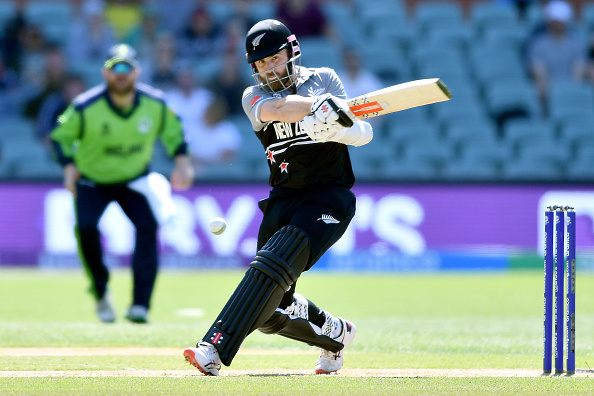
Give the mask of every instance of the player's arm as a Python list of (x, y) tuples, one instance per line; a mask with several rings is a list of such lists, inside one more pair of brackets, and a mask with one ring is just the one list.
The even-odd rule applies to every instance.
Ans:
[(175, 159), (175, 167), (170, 176), (170, 180), (172, 188), (178, 190), (184, 190), (189, 188), (192, 184), (194, 176), (194, 172), (188, 152), (187, 144), (184, 137), (183, 128), (180, 119), (169, 107), (165, 112), (165, 118), (161, 135), (161, 140), (169, 156)]
[(270, 99), (263, 102), (260, 111), (260, 119), (262, 122), (275, 121), (293, 123), (298, 122), (311, 113), (311, 108), (317, 97), (306, 97), (298, 95), (288, 95), (287, 97), (281, 98)]
[(80, 137), (82, 125), (80, 112), (75, 109), (74, 105), (70, 105), (59, 117), (57, 126), (53, 130), (50, 135), (53, 157), (63, 166), (64, 180), (64, 186), (76, 197), (76, 183), (81, 176), (74, 162), (74, 143)]

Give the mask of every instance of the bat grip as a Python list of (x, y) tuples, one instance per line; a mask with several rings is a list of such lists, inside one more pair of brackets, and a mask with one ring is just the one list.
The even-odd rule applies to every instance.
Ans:
[(337, 113), (339, 117), (337, 121), (340, 125), (346, 128), (350, 128), (354, 125), (354, 121), (353, 120), (342, 107), (338, 106), (334, 101), (335, 100), (329, 100), (328, 102), (336, 113)]

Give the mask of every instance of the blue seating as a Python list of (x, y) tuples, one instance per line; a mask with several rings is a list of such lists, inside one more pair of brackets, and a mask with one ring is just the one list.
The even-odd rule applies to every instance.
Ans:
[(498, 142), (496, 126), (490, 120), (474, 121), (463, 119), (452, 121), (444, 130), (445, 139), (456, 148), (458, 152), (462, 151), (467, 145), (476, 145), (480, 144), (486, 146), (495, 146)]
[(498, 167), (493, 163), (487, 161), (470, 159), (460, 159), (446, 163), (441, 172), (441, 176), (448, 181), (465, 182), (491, 182), (496, 180), (500, 177)]
[(514, 182), (521, 182), (525, 183), (530, 182), (534, 182), (538, 183), (559, 180), (563, 174), (561, 169), (559, 169), (555, 163), (551, 161), (544, 161), (530, 157), (520, 158), (515, 160), (506, 162), (503, 171), (503, 180)]
[(504, 138), (516, 153), (523, 149), (523, 147), (541, 143), (544, 144), (548, 144), (555, 141), (555, 129), (553, 124), (547, 120), (543, 119), (538, 120), (516, 120), (508, 122), (504, 128)]
[(339, 49), (331, 40), (324, 37), (306, 37), (299, 40), (300, 47), (302, 52), (302, 64), (307, 67), (329, 67), (338, 70), (343, 68), (343, 59), (341, 51)]
[(419, 24), (422, 31), (428, 31), (433, 27), (441, 25), (442, 26), (451, 26), (463, 24), (464, 19), (462, 7), (460, 3), (456, 1), (450, 1), (446, 0), (442, 1), (423, 0), (416, 3), (414, 10), (414, 19)]
[(582, 84), (566, 84), (556, 84), (551, 86), (548, 95), (548, 109), (550, 117), (556, 122), (561, 123), (565, 120), (571, 119), (577, 116), (582, 117), (586, 117), (590, 116), (594, 118), (594, 89), (590, 85)]
[(15, 14), (15, 5), (13, 1), (0, 1), (0, 26), (5, 26), (6, 22)]
[(473, 2), (470, 9), (470, 19), (478, 35), (480, 35), (493, 26), (510, 25), (515, 25), (519, 24), (517, 11), (514, 6), (510, 3), (501, 4), (500, 2), (493, 1)]
[(506, 114), (517, 113), (517, 114), (524, 113), (527, 117), (534, 118), (542, 115), (539, 99), (535, 87), (531, 84), (518, 81), (508, 84), (503, 84), (498, 81), (493, 83), (490, 87), (485, 90), (485, 99), (487, 108), (490, 114), (494, 117), (502, 116)]

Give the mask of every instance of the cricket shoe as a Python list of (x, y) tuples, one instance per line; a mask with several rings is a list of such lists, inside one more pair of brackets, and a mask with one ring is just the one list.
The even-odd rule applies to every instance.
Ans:
[(148, 308), (144, 306), (140, 305), (132, 305), (130, 307), (125, 315), (126, 319), (134, 323), (139, 323), (141, 324), (148, 323)]
[(96, 306), (96, 312), (100, 320), (105, 323), (113, 323), (116, 318), (115, 310), (111, 301), (111, 297), (107, 291), (101, 299), (97, 301)]
[(221, 361), (216, 349), (212, 344), (200, 341), (194, 349), (193, 347), (185, 349), (183, 354), (186, 360), (204, 374), (208, 376), (218, 376), (221, 365)]
[(340, 335), (335, 340), (342, 343), (344, 345), (343, 349), (336, 353), (322, 349), (318, 360), (315, 367), (315, 374), (327, 374), (338, 371), (343, 366), (344, 356), (344, 351), (350, 344), (354, 340), (356, 332), (356, 327), (350, 322), (342, 318), (337, 318), (342, 323), (342, 330)]

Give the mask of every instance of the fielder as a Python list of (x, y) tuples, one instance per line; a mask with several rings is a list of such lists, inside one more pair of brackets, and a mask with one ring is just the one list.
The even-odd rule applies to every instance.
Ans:
[(136, 82), (140, 71), (134, 49), (122, 43), (111, 48), (102, 70), (105, 84), (92, 88), (76, 97), (59, 119), (59, 124), (51, 134), (54, 153), (64, 170), (64, 185), (75, 197), (76, 234), (80, 258), (91, 280), (91, 291), (96, 300), (96, 312), (101, 322), (114, 322), (115, 312), (108, 290), (109, 271), (103, 259), (98, 222), (110, 202), (116, 201), (136, 228), (136, 243), (132, 258), (133, 286), (132, 302), (125, 316), (129, 320), (136, 323), (146, 323), (153, 289), (158, 270), (157, 241), (158, 224), (168, 220), (174, 213), (169, 184), (162, 175), (148, 172), (156, 139), (160, 139), (171, 157), (175, 157), (176, 166), (171, 176), (171, 187), (178, 189), (187, 189), (193, 181), (193, 174), (180, 120), (166, 104), (161, 91)]
[(244, 277), (211, 327), (197, 345), (184, 351), (184, 358), (206, 375), (218, 375), (222, 364), (230, 365), (244, 339), (256, 329), (268, 334), (277, 334), (321, 348), (321, 353), (315, 367), (315, 373), (330, 373), (342, 368), (344, 349), (354, 340), (356, 328), (350, 321), (332, 315), (294, 291), (299, 276), (312, 267), (329, 248), (342, 236), (355, 213), (355, 196), (350, 190), (355, 181), (346, 144), (360, 146), (372, 141), (372, 127), (366, 122), (357, 120), (346, 104), (344, 88), (335, 71), (327, 68), (301, 68), (299, 43), (286, 26), (275, 20), (262, 20), (249, 29), (246, 39), (247, 61), (251, 64), (256, 85), (246, 89), (242, 98), (243, 107), (264, 150), (270, 169), (271, 193), (259, 205), (264, 215), (258, 234), (257, 252)]

